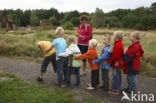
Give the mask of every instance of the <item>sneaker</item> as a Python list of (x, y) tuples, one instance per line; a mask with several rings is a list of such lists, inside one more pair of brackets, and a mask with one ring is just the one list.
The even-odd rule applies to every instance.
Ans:
[(80, 74), (80, 76), (85, 76), (86, 74), (83, 70)]
[(95, 88), (91, 86), (86, 88), (88, 90), (94, 90)]
[(60, 87), (62, 84), (63, 83), (56, 83), (55, 85)]
[(100, 89), (104, 89), (104, 86), (100, 86)]
[(75, 86), (80, 86), (80, 84), (78, 83), (76, 83)]
[(128, 88), (124, 88), (123, 91), (125, 91), (127, 94), (129, 91), (129, 89)]
[(43, 82), (43, 79), (39, 77), (36, 79), (36, 81), (41, 82)]
[(119, 91), (115, 91), (111, 90), (112, 91), (108, 91), (108, 94), (115, 95), (119, 95)]
[(89, 82), (88, 87), (91, 87), (91, 83), (90, 84)]
[(63, 84), (59, 87), (63, 88), (67, 88), (68, 87), (64, 84)]

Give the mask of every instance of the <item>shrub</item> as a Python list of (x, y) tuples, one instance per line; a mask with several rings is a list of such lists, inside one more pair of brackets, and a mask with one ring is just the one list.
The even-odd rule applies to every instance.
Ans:
[(71, 22), (66, 22), (63, 27), (65, 29), (69, 30), (73, 30), (74, 26)]

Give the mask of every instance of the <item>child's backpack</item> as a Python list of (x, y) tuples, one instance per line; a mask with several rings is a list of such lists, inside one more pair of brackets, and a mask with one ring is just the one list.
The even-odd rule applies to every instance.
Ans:
[[(86, 24), (85, 27), (85, 32), (87, 32), (87, 29), (89, 24)], [(93, 37), (92, 33), (91, 32), (91, 36), (90, 41)], [(81, 24), (80, 29), (81, 31), (82, 26)]]

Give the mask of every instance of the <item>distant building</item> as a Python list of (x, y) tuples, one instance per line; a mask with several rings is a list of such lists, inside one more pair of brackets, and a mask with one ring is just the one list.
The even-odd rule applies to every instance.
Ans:
[(11, 21), (9, 21), (7, 17), (2, 10), (1, 12), (0, 10), (0, 29), (4, 29), (3, 28), (8, 30), (11, 29), (16, 29), (16, 27), (15, 22)]

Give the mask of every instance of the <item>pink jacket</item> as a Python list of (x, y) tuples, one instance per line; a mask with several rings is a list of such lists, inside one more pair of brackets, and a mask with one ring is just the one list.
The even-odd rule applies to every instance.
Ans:
[(92, 27), (91, 26), (87, 24), (87, 28), (84, 27), (86, 26), (82, 26), (81, 23), (78, 29), (78, 34), (83, 36), (83, 39), (79, 38), (78, 39), (77, 44), (84, 45), (89, 45), (89, 40), (91, 39), (92, 35)]

